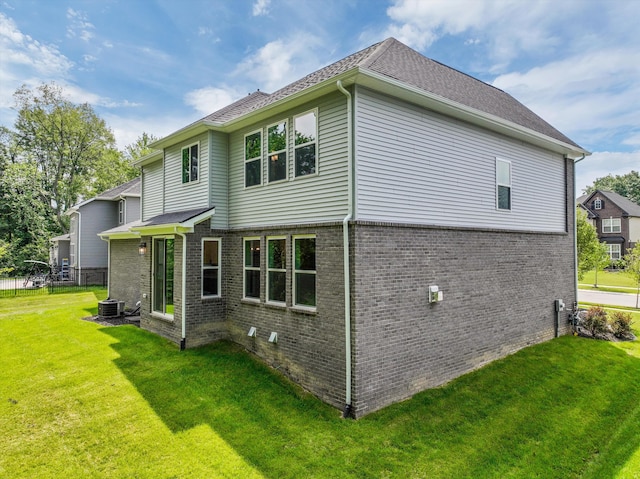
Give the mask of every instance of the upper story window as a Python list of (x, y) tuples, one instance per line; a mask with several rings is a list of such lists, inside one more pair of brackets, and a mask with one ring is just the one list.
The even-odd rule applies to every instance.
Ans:
[(245, 181), (245, 187), (249, 187), (259, 185), (262, 183), (262, 167), (261, 163), (262, 157), (262, 131), (256, 131), (245, 136), (244, 143), (245, 156), (244, 157)]
[(286, 179), (287, 175), (287, 122), (283, 121), (267, 128), (268, 148), (268, 181), (272, 182)]
[(193, 182), (198, 180), (199, 156), (199, 147), (198, 143), (196, 143), (183, 148), (181, 156), (182, 160), (182, 183), (186, 183)]
[(621, 218), (609, 218), (602, 220), (602, 233), (621, 233)]
[(316, 164), (317, 152), (317, 110), (305, 113), (294, 118), (295, 140), (295, 177), (313, 174), (317, 172)]
[(118, 224), (120, 225), (124, 224), (125, 220), (125, 201), (126, 200), (122, 199), (118, 202)]
[(511, 210), (511, 163), (512, 162), (496, 158), (496, 201), (497, 209), (502, 210)]
[(603, 205), (603, 203), (601, 199), (600, 198), (596, 198), (593, 203), (594, 209), (598, 210), (602, 209)]

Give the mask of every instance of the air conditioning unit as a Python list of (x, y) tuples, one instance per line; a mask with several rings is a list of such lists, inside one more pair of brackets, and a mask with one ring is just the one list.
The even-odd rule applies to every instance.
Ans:
[(123, 316), (125, 309), (125, 301), (110, 300), (106, 300), (98, 303), (98, 313), (100, 317), (114, 317)]

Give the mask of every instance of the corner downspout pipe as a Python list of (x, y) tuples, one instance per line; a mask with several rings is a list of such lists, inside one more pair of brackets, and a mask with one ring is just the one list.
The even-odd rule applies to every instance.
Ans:
[(349, 232), (348, 223), (353, 217), (353, 157), (352, 134), (352, 95), (343, 87), (342, 83), (339, 79), (336, 84), (338, 90), (347, 97), (347, 141), (348, 199), (348, 212), (343, 221), (343, 265), (344, 287), (344, 307), (345, 329), (345, 406), (342, 417), (347, 418), (352, 416), (352, 385), (351, 340), (351, 311), (350, 304), (351, 298), (350, 277), (349, 254)]
[(187, 240), (185, 234), (178, 232), (176, 227), (175, 233), (182, 238), (182, 262), (181, 293), (181, 333), (180, 350), (182, 351), (186, 349), (186, 271), (187, 249)]

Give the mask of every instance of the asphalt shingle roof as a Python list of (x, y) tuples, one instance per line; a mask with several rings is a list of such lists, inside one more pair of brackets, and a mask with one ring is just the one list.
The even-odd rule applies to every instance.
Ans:
[(254, 111), (355, 68), (375, 72), (451, 101), (493, 115), (549, 137), (577, 147), (579, 146), (507, 93), (457, 70), (428, 58), (393, 38), (388, 38), (316, 71), (271, 94), (258, 91), (230, 105), (207, 116), (203, 120), (218, 122), (226, 122)]
[(134, 179), (106, 191), (96, 196), (94, 199), (105, 200), (114, 200), (122, 196), (129, 196), (127, 195), (140, 196), (140, 178), (138, 177)]

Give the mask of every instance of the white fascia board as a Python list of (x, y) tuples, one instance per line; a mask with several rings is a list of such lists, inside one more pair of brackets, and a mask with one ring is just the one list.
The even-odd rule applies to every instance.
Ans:
[[(154, 162), (163, 159), (163, 151), (159, 150), (156, 150), (144, 156), (133, 162), (133, 166), (140, 167)], [(153, 142), (150, 146), (155, 144)], [(153, 148), (157, 148), (154, 145)]]
[(107, 239), (115, 240), (122, 239), (135, 239), (140, 238), (140, 234), (136, 232), (132, 231), (122, 232), (107, 233), (109, 232), (98, 233), (98, 236), (102, 239), (106, 240)]
[(574, 159), (590, 155), (588, 151), (553, 138), (499, 117), (467, 106), (381, 74), (365, 69), (360, 69), (360, 73), (357, 78), (356, 83), (366, 87), (412, 103), (417, 104), (441, 113), (506, 135), (541, 147), (565, 155), (569, 158)]
[(186, 227), (181, 223), (175, 223), (173, 224), (152, 225), (148, 226), (139, 226), (131, 228), (131, 231), (138, 233), (141, 236), (148, 236), (165, 235), (179, 233), (193, 233), (193, 228)]

